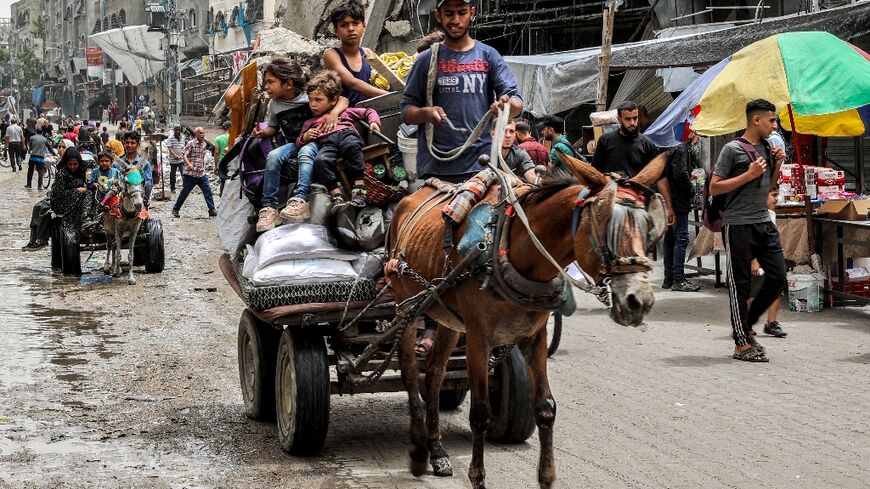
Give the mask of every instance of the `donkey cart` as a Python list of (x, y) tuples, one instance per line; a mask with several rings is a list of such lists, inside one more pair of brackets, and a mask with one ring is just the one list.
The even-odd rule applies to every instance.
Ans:
[[(51, 246), (52, 267), (61, 270), (64, 274), (77, 275), (81, 274), (81, 252), (106, 251), (107, 241), (115, 239), (107, 236), (101, 219), (88, 221), (84, 223), (78, 236), (61, 226), (61, 217), (55, 217), (52, 225)], [(141, 223), (135, 242), (133, 266), (144, 266), (147, 273), (159, 273), (163, 271), (165, 262), (164, 242), (162, 225), (160, 219), (148, 218)], [(130, 239), (124, 239), (122, 243), (122, 249), (130, 249)]]
[[(376, 292), (376, 284), (369, 280), (329, 284), (309, 284), (292, 287), (254, 287), (242, 276), (238, 265), (226, 254), (220, 258), (220, 267), (227, 281), (247, 305), (240, 318), (238, 333), (238, 360), (241, 388), (247, 417), (257, 420), (276, 420), (281, 448), (292, 455), (305, 456), (319, 454), (325, 442), (330, 416), (330, 396), (335, 395), (389, 392), (405, 392), (395, 356), (397, 334), (389, 328), (397, 315), (397, 305), (386, 291)], [(514, 348), (499, 356), (491, 370), (490, 393), (493, 414), (488, 436), (491, 440), (504, 443), (520, 443), (529, 438), (535, 427), (531, 387), (522, 355)], [(440, 396), (440, 409), (455, 410), (464, 402), (468, 391), (464, 346), (459, 346), (450, 358)], [(420, 358), (421, 368), (426, 359)]]

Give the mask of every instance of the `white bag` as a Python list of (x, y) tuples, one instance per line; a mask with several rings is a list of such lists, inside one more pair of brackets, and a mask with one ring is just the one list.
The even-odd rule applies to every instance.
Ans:
[(253, 277), (252, 282), (255, 286), (293, 285), (316, 282), (338, 282), (355, 280), (357, 276), (349, 261), (326, 259), (299, 259), (295, 260), (286, 260), (273, 263), (256, 272)]
[(257, 239), (255, 250), (259, 258), (258, 270), (273, 263), (294, 259), (309, 259), (326, 258), (336, 260), (352, 261), (359, 258), (359, 253), (337, 249), (331, 240), (327, 229), (323, 226), (301, 223), (284, 225), (266, 232)]
[(217, 225), (221, 247), (232, 256), (236, 256), (246, 242), (252, 239), (256, 229), (248, 221), (248, 217), (255, 214), (255, 209), (248, 199), (240, 195), (240, 179), (226, 181), (217, 218)]
[(257, 254), (252, 245), (246, 245), (247, 251), (244, 263), (242, 272), (242, 276), (250, 280), (252, 279), (257, 270), (257, 267), (259, 262)]
[(360, 247), (366, 250), (373, 250), (379, 247), (383, 246), (386, 229), (384, 221), (383, 211), (377, 207), (370, 206), (365, 208), (358, 213), (356, 220), (356, 233), (358, 237)]
[(360, 278), (371, 279), (383, 272), (383, 260), (385, 253), (385, 248), (381, 247), (369, 253), (364, 253), (362, 257), (353, 262), (353, 268)]

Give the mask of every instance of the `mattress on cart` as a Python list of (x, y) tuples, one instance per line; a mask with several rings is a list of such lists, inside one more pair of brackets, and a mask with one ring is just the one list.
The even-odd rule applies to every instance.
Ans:
[(260, 311), (280, 306), (316, 303), (371, 301), (376, 297), (376, 284), (374, 280), (365, 278), (358, 278), (350, 281), (332, 282), (315, 282), (287, 285), (263, 286), (256, 286), (243, 276), (237, 264), (235, 272), (242, 291), (243, 299), (249, 308), (256, 311)]

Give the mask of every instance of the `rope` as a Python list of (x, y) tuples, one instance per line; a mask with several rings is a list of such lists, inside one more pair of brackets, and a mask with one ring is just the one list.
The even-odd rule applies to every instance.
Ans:
[[(569, 275), (558, 263), (546, 249), (532, 230), (525, 212), (520, 204), (507, 175), (518, 178), (502, 158), (500, 149), (504, 138), (505, 127), (508, 121), (510, 108), (506, 105), (500, 111), (496, 122), (494, 139), (492, 144), (489, 165), (498, 174), (508, 202), (513, 206), (517, 216), (528, 233), (531, 241), (541, 254), (558, 272), (562, 277), (572, 285), (585, 292), (593, 294), (603, 303), (609, 307), (611, 293), (609, 285), (602, 287), (592, 285), (595, 283), (594, 279), (575, 263), (587, 283), (582, 283)], [(493, 161), (498, 162), (498, 167), (494, 166)], [(498, 171), (500, 166), (502, 171)]]
[[(448, 151), (443, 151), (435, 148), (433, 143), (434, 133), (434, 125), (427, 121), (424, 126), (424, 131), (428, 149), (433, 158), (442, 162), (447, 162), (455, 160), (459, 157), (478, 140), (485, 130), (492, 116), (492, 112), (487, 112), (461, 146)], [(437, 65), (440, 43), (434, 43), (431, 47), (430, 61), (427, 78), (426, 95), (426, 100), (427, 106), (434, 106), (433, 99), (434, 87), (437, 76)], [(468, 131), (464, 128), (456, 128), (448, 118), (444, 115), (442, 119), (445, 123), (449, 124), (452, 129), (458, 131)]]

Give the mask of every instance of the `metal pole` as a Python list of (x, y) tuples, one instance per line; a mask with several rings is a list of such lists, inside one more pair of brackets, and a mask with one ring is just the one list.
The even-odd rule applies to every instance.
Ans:
[(604, 10), (603, 17), (602, 42), (602, 49), (599, 55), (599, 63), (600, 69), (599, 76), (598, 93), (596, 105), (596, 111), (606, 111), (608, 81), (609, 76), (612, 40), (614, 21), (617, 4), (616, 0), (611, 0)]

